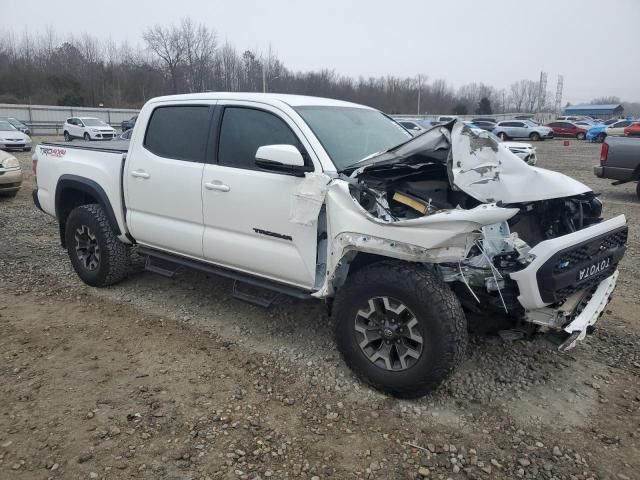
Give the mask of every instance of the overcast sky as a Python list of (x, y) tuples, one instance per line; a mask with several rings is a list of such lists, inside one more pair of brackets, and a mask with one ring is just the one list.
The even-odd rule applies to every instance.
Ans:
[(389, 0), (322, 0), (318, 1), (252, 0), (135, 0), (128, 2), (65, 2), (46, 0), (29, 0), (21, 4), (0, 0), (7, 7), (2, 9), (2, 25), (20, 34), (25, 29), (34, 34), (51, 25), (59, 34), (88, 32), (101, 37), (141, 44), (141, 33), (148, 25), (177, 23), (181, 17), (188, 16), (215, 29), (221, 42), (227, 39), (240, 51), (248, 48), (266, 50), (269, 44), (288, 68), (298, 70), (328, 68), (350, 76), (388, 75), (413, 76), (421, 72), (431, 79), (443, 78), (456, 87), (475, 81), (502, 88), (521, 78), (538, 79), (541, 70), (548, 72), (548, 89), (554, 92), (558, 74), (564, 75), (564, 102), (586, 102), (594, 97), (616, 95), (625, 100), (640, 101), (640, 0), (413, 0), (400, 2)]

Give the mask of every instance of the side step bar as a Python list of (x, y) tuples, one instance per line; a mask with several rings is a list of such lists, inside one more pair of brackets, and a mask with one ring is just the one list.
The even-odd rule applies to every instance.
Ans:
[[(168, 253), (159, 251), (151, 248), (140, 246), (137, 250), (139, 254), (147, 257), (145, 269), (166, 276), (173, 278), (178, 267), (186, 267), (207, 273), (231, 279), (237, 282), (243, 283), (300, 299), (307, 300), (313, 299), (310, 294), (310, 291), (281, 283), (257, 277), (241, 272)], [(265, 300), (255, 301), (248, 300), (249, 297), (253, 298), (255, 296), (238, 291), (234, 281), (234, 289), (237, 297), (255, 304), (265, 303)], [(157, 259), (166, 263), (173, 264), (177, 267), (172, 270), (152, 264), (152, 259)], [(267, 303), (271, 304), (272, 300)]]

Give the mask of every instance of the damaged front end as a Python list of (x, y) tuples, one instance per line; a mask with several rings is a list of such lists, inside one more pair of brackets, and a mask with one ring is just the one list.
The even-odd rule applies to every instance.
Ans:
[(328, 256), (322, 270), (327, 272), (316, 296), (327, 296), (342, 283), (360, 252), (428, 264), (456, 292), (469, 317), (474, 317), (479, 324), (495, 324), (496, 318), (508, 324), (508, 329), (522, 336), (538, 332), (554, 332), (562, 337), (562, 349), (572, 348), (583, 337), (605, 308), (617, 280), (617, 266), (625, 251), (627, 229), (624, 215), (604, 222), (601, 217), (602, 205), (593, 192), (583, 184), (561, 174), (528, 165), (485, 132), (454, 123), (434, 128), (395, 149), (370, 157), (343, 172), (329, 184), (326, 192)]

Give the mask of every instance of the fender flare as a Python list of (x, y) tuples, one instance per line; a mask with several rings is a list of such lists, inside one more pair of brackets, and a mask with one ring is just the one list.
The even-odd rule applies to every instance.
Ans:
[[(55, 197), (55, 205), (56, 217), (61, 222), (61, 204), (64, 190), (68, 188), (72, 188), (87, 194), (97, 199), (99, 204), (104, 208), (107, 219), (111, 227), (117, 236), (121, 235), (121, 231), (109, 199), (103, 188), (96, 182), (88, 178), (70, 174), (65, 174), (60, 177), (56, 186)], [(61, 229), (64, 227), (61, 224)]]

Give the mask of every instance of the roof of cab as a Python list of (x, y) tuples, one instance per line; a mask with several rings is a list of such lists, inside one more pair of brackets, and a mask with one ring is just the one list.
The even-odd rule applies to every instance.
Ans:
[(283, 103), (292, 107), (305, 106), (322, 106), (353, 107), (371, 109), (370, 107), (350, 102), (320, 97), (287, 94), (271, 93), (239, 92), (207, 92), (189, 94), (164, 96), (151, 99), (149, 103), (176, 101), (220, 100), (253, 101), (270, 104), (276, 104)]

